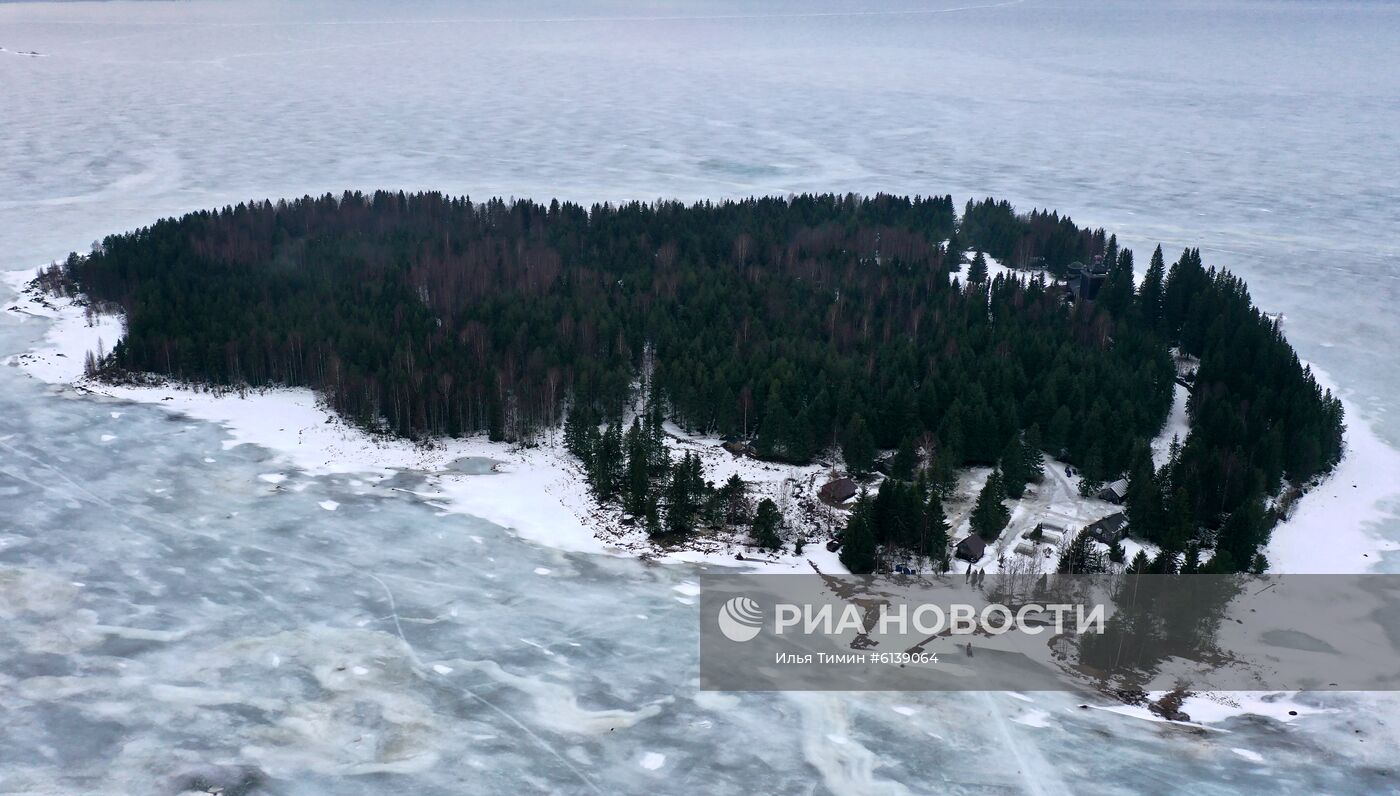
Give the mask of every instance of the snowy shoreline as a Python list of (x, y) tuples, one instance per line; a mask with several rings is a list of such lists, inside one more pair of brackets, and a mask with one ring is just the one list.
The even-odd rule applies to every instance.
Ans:
[[(593, 500), (579, 465), (555, 441), (528, 448), (490, 441), (483, 435), (422, 443), (372, 434), (339, 419), (310, 389), (216, 390), (167, 382), (154, 385), (115, 385), (84, 378), (85, 355), (108, 350), (123, 334), (121, 317), (87, 312), (84, 305), (27, 290), (33, 271), (13, 271), (0, 277), (19, 297), (4, 306), (13, 315), (50, 321), (40, 345), (9, 359), (36, 379), (103, 397), (147, 404), (222, 426), (230, 436), (226, 448), (249, 443), (271, 450), (293, 467), (314, 475), (357, 473), (383, 480), (404, 469), (423, 475), (430, 490), (416, 494), (444, 511), (474, 516), (505, 527), (527, 541), (569, 552), (634, 556), (700, 564), (734, 565), (771, 572), (847, 572), (824, 543), (838, 523), (834, 511), (816, 520), (808, 515), (793, 532), (809, 542), (800, 556), (787, 549), (777, 554), (756, 554), (741, 536), (701, 539), (691, 547), (660, 549), (639, 529), (623, 525), (620, 513)], [(1369, 529), (1390, 514), (1385, 504), (1400, 502), (1400, 490), (1386, 475), (1400, 471), (1400, 452), (1388, 447), (1343, 398), (1347, 414), (1346, 455), (1333, 473), (1297, 500), (1288, 518), (1276, 526), (1265, 551), (1276, 573), (1358, 574), (1375, 568), (1383, 552), (1400, 548)], [(702, 457), (707, 477), (718, 483), (736, 473), (751, 484), (754, 498), (772, 497), (793, 522), (802, 510), (819, 504), (811, 499), (830, 469), (822, 464), (778, 465), (729, 454), (716, 439), (693, 437), (668, 424), (672, 453), (693, 452)], [(1088, 522), (1114, 507), (1077, 497), (1052, 461), (1044, 486), (1013, 507), (1012, 527), (1046, 519), (1069, 526)], [(1156, 449), (1184, 430), (1184, 395), (1179, 395)], [(987, 473), (982, 467), (965, 473), (959, 491), (975, 495)], [(966, 531), (955, 507), (950, 512), (954, 539)], [(1340, 394), (1326, 373), (1312, 366), (1320, 383)], [(485, 459), (479, 468), (463, 470), (456, 462)], [(1002, 536), (1009, 547), (1019, 540), (1018, 531)]]
[[(502, 526), (526, 541), (569, 552), (650, 558), (703, 565), (740, 566), (764, 572), (847, 572), (819, 535), (812, 535), (804, 552), (756, 557), (738, 537), (686, 549), (657, 549), (640, 529), (621, 526), (618, 516), (594, 502), (577, 463), (556, 444), (523, 449), (477, 437), (436, 441), (431, 447), (397, 438), (375, 436), (339, 420), (307, 388), (236, 392), (169, 384), (146, 386), (101, 384), (83, 377), (86, 353), (108, 348), (124, 333), (118, 316), (88, 314), (82, 305), (25, 290), (33, 272), (0, 273), (0, 280), (20, 295), (2, 305), (10, 315), (49, 324), (35, 347), (5, 361), (41, 381), (100, 397), (155, 405), (167, 411), (221, 425), (228, 433), (225, 449), (249, 443), (273, 451), (286, 466), (314, 475), (357, 473), (379, 482), (405, 469), (422, 475), (428, 487), (414, 494), (446, 513), (470, 515)], [(1388, 515), (1382, 504), (1396, 496), (1385, 474), (1400, 472), (1400, 453), (1386, 446), (1363, 420), (1349, 414), (1346, 456), (1332, 476), (1299, 499), (1290, 517), (1275, 528), (1267, 553), (1276, 572), (1364, 572), (1379, 563), (1379, 552), (1398, 547), (1366, 530), (1369, 523)], [(1106, 704), (1093, 707), (1133, 718), (1197, 727), (1248, 714), (1289, 722), (1320, 709), (1297, 702), (1297, 693), (1201, 692), (1188, 695), (1180, 707), (1192, 720), (1172, 723), (1150, 708), (1166, 694), (1152, 694), (1139, 704)], [(718, 482), (736, 472), (755, 485), (756, 493), (787, 501), (795, 483), (810, 496), (828, 470), (820, 464), (792, 467), (733, 457), (714, 440), (690, 438), (668, 425), (673, 452), (688, 450), (702, 455), (708, 477)], [(1073, 496), (1073, 484), (1052, 465), (1038, 495), (1016, 505), (1012, 528), (1044, 519), (1083, 522), (1089, 513), (1112, 508)], [(983, 467), (965, 474), (959, 492), (975, 493), (987, 473)], [(1184, 401), (1178, 400), (1163, 438), (1183, 429)], [(966, 531), (966, 512), (950, 511), (955, 538)], [(1337, 391), (1323, 373), (1313, 368), (1319, 379)], [(1321, 538), (1341, 543), (1323, 546)]]
[[(167, 382), (148, 385), (109, 384), (84, 377), (86, 354), (107, 351), (125, 333), (119, 316), (88, 313), (84, 305), (28, 290), (33, 271), (0, 273), (0, 281), (20, 295), (3, 305), (10, 315), (50, 322), (41, 342), (31, 350), (11, 356), (7, 361), (40, 381), (106, 398), (153, 405), (170, 412), (221, 425), (229, 435), (225, 449), (249, 443), (272, 451), (289, 467), (314, 475), (358, 473), (378, 482), (408, 470), (424, 477), (427, 489), (413, 493), (446, 513), (469, 515), (500, 525), (526, 541), (567, 552), (658, 558), (683, 563), (737, 566), (765, 572), (847, 572), (836, 555), (824, 547), (825, 538), (812, 537), (801, 555), (787, 549), (776, 555), (749, 550), (741, 537), (704, 539), (685, 549), (661, 549), (651, 543), (641, 529), (622, 525), (619, 511), (599, 505), (590, 494), (580, 466), (556, 443), (527, 448), (488, 440), (484, 435), (435, 440), (428, 444), (370, 433), (347, 423), (327, 409), (311, 389), (297, 388), (236, 391)], [(737, 460), (714, 440), (685, 437), (672, 427), (672, 452), (689, 451), (702, 455), (708, 477), (719, 483), (735, 472), (749, 482), (754, 499), (768, 496), (781, 503), (796, 482), (798, 489), (814, 493), (824, 469), (816, 464), (799, 467), (772, 465), (746, 458)], [(478, 467), (461, 467), (462, 460), (483, 460)]]

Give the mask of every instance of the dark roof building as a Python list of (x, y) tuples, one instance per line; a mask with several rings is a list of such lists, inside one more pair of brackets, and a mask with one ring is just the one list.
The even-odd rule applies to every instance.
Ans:
[(1117, 504), (1122, 502), (1125, 498), (1128, 490), (1128, 483), (1126, 479), (1119, 479), (1104, 486), (1096, 495), (1096, 498)]
[(971, 534), (958, 542), (955, 549), (955, 556), (971, 563), (976, 563), (984, 556), (986, 549), (986, 542), (976, 534)]
[(856, 482), (847, 476), (831, 480), (822, 486), (818, 492), (820, 498), (824, 501), (835, 504), (843, 503), (856, 495), (858, 488)]
[(738, 440), (727, 440), (722, 443), (722, 448), (733, 455), (737, 457), (753, 454), (752, 448), (747, 444)]
[(1126, 537), (1129, 524), (1127, 516), (1122, 512), (1116, 512), (1084, 527), (1092, 538), (1104, 544), (1111, 545)]

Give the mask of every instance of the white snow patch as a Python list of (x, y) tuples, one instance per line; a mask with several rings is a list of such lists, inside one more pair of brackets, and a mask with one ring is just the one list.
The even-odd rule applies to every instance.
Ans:
[(432, 667), (433, 671), (441, 675), (446, 675), (453, 672), (453, 668), (442, 664), (434, 664)]
[(1168, 461), (1172, 440), (1176, 439), (1184, 443), (1189, 431), (1189, 419), (1187, 413), (1187, 404), (1189, 397), (1189, 389), (1179, 384), (1174, 384), (1173, 403), (1167, 419), (1163, 427), (1151, 444), (1151, 450), (1154, 467), (1161, 468)]
[(336, 501), (330, 500), (319, 501), (318, 505), (323, 509), (327, 511), (336, 511), (340, 504)]
[[(1366, 420), (1359, 416), (1357, 407), (1342, 397), (1347, 426), (1343, 459), (1328, 478), (1313, 487), (1293, 506), (1290, 516), (1274, 528), (1265, 552), (1272, 571), (1288, 573), (1333, 574), (1368, 572), (1380, 563), (1381, 552), (1400, 549), (1395, 540), (1385, 538), (1375, 529), (1384, 520), (1393, 518), (1400, 503), (1400, 452), (1385, 444)], [(1316, 365), (1309, 365), (1318, 382), (1340, 397), (1338, 387)]]
[(259, 480), (273, 484), (279, 484), (285, 481), (287, 477), (284, 473), (265, 473), (257, 476)]
[(537, 567), (533, 569), (533, 573), (540, 576), (547, 576), (551, 574), (551, 569), (544, 567)]
[(1012, 718), (1012, 721), (1029, 727), (1042, 728), (1050, 726), (1050, 714), (1044, 710), (1036, 709), (1030, 709)]
[(667, 757), (663, 754), (655, 752), (648, 752), (639, 760), (639, 765), (643, 768), (649, 770), (659, 770), (665, 763)]
[(1264, 762), (1264, 757), (1256, 751), (1235, 747), (1230, 751), (1241, 757), (1252, 762), (1259, 763)]

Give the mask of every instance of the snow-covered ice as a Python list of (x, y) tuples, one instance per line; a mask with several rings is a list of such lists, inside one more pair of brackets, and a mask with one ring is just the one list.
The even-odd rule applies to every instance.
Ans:
[[(249, 0), (233, 15), (220, 3), (0, 3), (5, 52), (47, 56), (5, 58), (5, 131), (0, 148), (0, 270), (32, 268), (159, 217), (247, 200), (381, 187), (596, 201), (846, 191), (1005, 196), (1020, 208), (1051, 207), (1118, 234), (1144, 272), (1151, 247), (1201, 246), (1206, 260), (1243, 274), (1260, 306), (1287, 314), (1288, 338), (1338, 382), (1348, 403), (1348, 462), (1276, 532), (1269, 554), (1277, 566), (1397, 569), (1400, 557), (1379, 540), (1400, 538), (1389, 474), (1400, 435), (1400, 367), (1384, 346), (1395, 337), (1397, 290), (1393, 221), (1400, 169), (1383, 132), (1400, 128), (1396, 17), (1385, 4), (1196, 4), (1188, 15), (1160, 4), (950, 3), (824, 7), (669, 4), (665, 13), (401, 3), (279, 4)], [(213, 402), (172, 390), (176, 411), (47, 388), (0, 366), (0, 743), (0, 790), (43, 793), (224, 791), (453, 793), (465, 788), (542, 792), (1121, 793), (1151, 791), (1374, 793), (1394, 790), (1397, 700), (1389, 694), (1190, 696), (1182, 708), (1208, 731), (1080, 707), (1096, 700), (1064, 694), (719, 694), (694, 690), (695, 610), (675, 588), (709, 566), (568, 553), (570, 543), (593, 545), (567, 507), (553, 515), (467, 493), (445, 513), (357, 468), (385, 465), (413, 490), (451, 499), (415, 461), (432, 453), (364, 449), (331, 433), (299, 451), (275, 447), (288, 430), (324, 421), (310, 398)], [(46, 323), (0, 306), (0, 357), (42, 345)], [(494, 487), (540, 495), (522, 460), (494, 454)], [(1051, 717), (1048, 728), (1018, 724), (1028, 697)], [(121, 332), (107, 317), (88, 333), (108, 349)], [(86, 346), (37, 368), (79, 369)], [(1105, 70), (1105, 41), (1133, 54)], [(256, 426), (266, 410), (305, 422)], [(451, 490), (478, 493), (471, 476), (451, 477)], [(656, 772), (638, 764), (651, 752), (667, 758)], [(454, 676), (439, 677), (421, 661), (454, 666)], [(279, 491), (256, 476), (289, 472)], [(532, 531), (529, 516), (560, 523)]]

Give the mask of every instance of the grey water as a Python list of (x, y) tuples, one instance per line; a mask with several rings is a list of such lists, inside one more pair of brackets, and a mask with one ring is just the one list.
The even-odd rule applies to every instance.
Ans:
[[(1207, 261), (1241, 272), (1264, 308), (1285, 313), (1289, 339), (1326, 373), (1380, 438), (1400, 447), (1400, 362), (1390, 349), (1400, 297), (1400, 7), (1387, 3), (889, 2), (670, 3), (0, 3), (0, 271), (34, 267), (161, 216), (254, 198), (382, 187), (591, 201), (841, 190), (995, 195), (1106, 227), (1134, 248), (1200, 246)], [(728, 792), (899, 793), (1384, 792), (1397, 790), (1396, 699), (1382, 693), (1302, 697), (1324, 711), (1284, 723), (1250, 717), (1203, 732), (1082, 708), (1089, 695), (708, 694), (697, 691), (695, 606), (684, 590), (693, 568), (558, 553), (349, 476), (258, 479), (285, 466), (255, 446), (225, 447), (221, 428), (39, 384), (9, 367), (0, 368), (0, 792), (168, 793), (223, 787), (225, 793)], [(28, 348), (43, 328), (0, 313), (0, 357)]]

